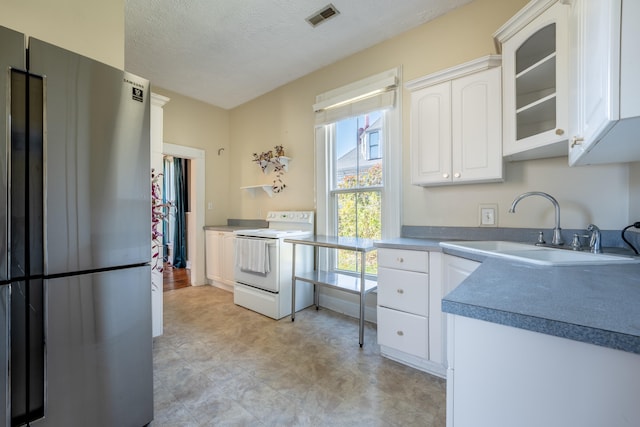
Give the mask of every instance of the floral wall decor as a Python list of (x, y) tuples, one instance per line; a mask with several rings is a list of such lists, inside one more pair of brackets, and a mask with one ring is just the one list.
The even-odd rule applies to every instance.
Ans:
[(162, 237), (162, 223), (166, 220), (170, 213), (170, 208), (174, 206), (171, 202), (163, 203), (162, 188), (160, 183), (163, 175), (162, 173), (156, 173), (154, 169), (151, 170), (151, 194), (152, 210), (151, 208), (152, 222), (151, 236), (152, 244), (152, 261), (151, 265), (153, 270), (163, 272), (163, 257), (159, 254), (163, 246)]
[(284, 163), (284, 159), (289, 159), (284, 156), (284, 149), (282, 145), (278, 145), (274, 147), (274, 149), (259, 154), (257, 153), (253, 153), (253, 160), (262, 170), (266, 174), (272, 171), (276, 173), (272, 186), (273, 193), (278, 193), (284, 190), (286, 186), (282, 179), (288, 163)]

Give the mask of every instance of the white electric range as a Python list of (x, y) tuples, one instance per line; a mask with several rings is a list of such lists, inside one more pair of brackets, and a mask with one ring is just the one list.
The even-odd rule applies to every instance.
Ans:
[[(292, 262), (292, 245), (284, 242), (284, 238), (314, 236), (314, 211), (272, 211), (267, 214), (266, 220), (269, 224), (269, 228), (242, 230), (235, 231), (234, 303), (275, 319), (279, 319), (291, 314)], [(296, 289), (296, 312), (313, 304), (313, 285), (303, 286), (299, 283)], [(298, 246), (296, 256), (296, 271), (313, 269), (313, 248)]]

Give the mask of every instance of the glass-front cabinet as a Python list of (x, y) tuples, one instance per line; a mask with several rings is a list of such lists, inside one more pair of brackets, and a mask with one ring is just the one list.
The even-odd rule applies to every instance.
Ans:
[(503, 155), (510, 160), (519, 160), (560, 156), (567, 155), (568, 101), (568, 6), (554, 0), (536, 0), (529, 3), (493, 35), (497, 46), (502, 49), (503, 69)]

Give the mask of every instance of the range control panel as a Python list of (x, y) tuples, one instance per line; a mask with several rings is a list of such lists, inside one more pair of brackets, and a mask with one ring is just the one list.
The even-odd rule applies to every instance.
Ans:
[(314, 211), (271, 211), (267, 213), (266, 221), (271, 222), (297, 223), (314, 224)]

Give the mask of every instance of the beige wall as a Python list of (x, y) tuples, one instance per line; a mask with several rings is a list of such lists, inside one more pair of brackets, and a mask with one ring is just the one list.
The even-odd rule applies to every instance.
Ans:
[(60, 1), (38, 0), (1, 0), (0, 5), (0, 25), (4, 26), (59, 46), (121, 69), (124, 68), (124, 0), (66, 0)]
[(630, 185), (630, 200), (629, 219), (629, 223), (640, 221), (640, 162), (636, 162), (631, 165), (630, 172), (629, 187)]
[[(236, 197), (239, 192), (229, 193), (230, 156), (229, 141), (229, 115), (228, 111), (158, 87), (153, 87), (154, 92), (170, 98), (169, 102), (164, 106), (164, 118), (163, 141), (167, 143), (205, 150), (205, 199), (201, 204), (205, 209), (205, 224), (225, 224), (230, 214), (228, 207), (230, 198)], [(213, 209), (207, 209), (210, 202)], [(223, 149), (218, 155), (219, 149)]]
[[(405, 81), (495, 52), (492, 34), (525, 4), (525, 0), (477, 0), (470, 4), (400, 36), (337, 62), (232, 110), (230, 114), (231, 160), (232, 167), (229, 183), (230, 217), (255, 218), (272, 209), (309, 209), (315, 206), (314, 194), (313, 127), (312, 105), (315, 95), (396, 66), (402, 66)], [(507, 209), (518, 194), (533, 190), (549, 192), (559, 200), (562, 210), (562, 227), (567, 228), (583, 228), (591, 221), (606, 229), (619, 229), (629, 222), (630, 179), (628, 165), (615, 165), (568, 168), (566, 157), (506, 164), (506, 183), (426, 188), (411, 186), (409, 175), (409, 93), (403, 89), (401, 105), (403, 117), (403, 225), (478, 226), (478, 205), (484, 203), (498, 204), (498, 225), (508, 227), (531, 227), (550, 228), (553, 223), (553, 210), (551, 204), (540, 198), (523, 201), (516, 214), (507, 214)], [(287, 190), (270, 200), (264, 193), (251, 198), (249, 194), (239, 193), (238, 187), (270, 182), (251, 161), (251, 153), (270, 149), (277, 144), (282, 144), (293, 159), (290, 171), (286, 176)]]

